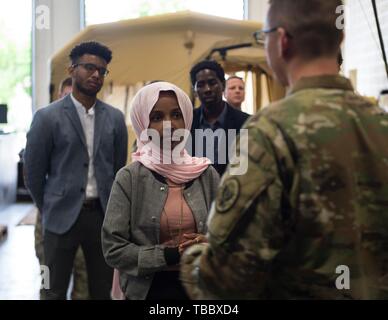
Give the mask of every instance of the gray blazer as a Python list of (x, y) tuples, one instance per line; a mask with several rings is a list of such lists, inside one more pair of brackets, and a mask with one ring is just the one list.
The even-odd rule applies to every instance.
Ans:
[[(102, 245), (105, 258), (110, 266), (120, 271), (120, 285), (123, 291), (129, 299), (139, 300), (145, 299), (151, 285), (154, 273), (165, 269), (167, 265), (164, 256), (164, 246), (159, 244), (160, 232), (160, 216), (168, 195), (168, 185), (154, 173), (138, 162), (135, 162), (119, 171), (113, 185), (102, 230)], [(200, 177), (187, 185), (184, 191), (184, 197), (193, 213), (198, 233), (206, 234), (207, 230), (207, 219), (211, 204), (215, 198), (219, 180), (218, 172), (210, 165)]]
[[(24, 155), (25, 181), (33, 199), (42, 214), (44, 228), (54, 233), (63, 234), (67, 232), (75, 222), (80, 212), (85, 196), (85, 191), (87, 183), (89, 158), (87, 150), (86, 140), (77, 111), (69, 95), (62, 99), (54, 102), (48, 106), (37, 111), (32, 122), (30, 130), (27, 135), (27, 143)], [(125, 166), (127, 157), (127, 130), (122, 112), (98, 100), (95, 106), (94, 155), (95, 173), (100, 201), (103, 209), (105, 210), (115, 175), (119, 169)]]

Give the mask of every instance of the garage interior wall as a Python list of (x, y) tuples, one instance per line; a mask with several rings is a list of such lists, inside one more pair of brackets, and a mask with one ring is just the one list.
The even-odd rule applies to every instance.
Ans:
[[(370, 97), (378, 98), (380, 91), (384, 89), (388, 89), (388, 80), (386, 75), (379, 42), (376, 24), (371, 1), (357, 0), (348, 0), (346, 3), (346, 22), (344, 52), (344, 67), (345, 75), (350, 77), (360, 94)], [(388, 1), (384, 0), (377, 0), (376, 5), (378, 9), (381, 29), (386, 49), (388, 51)]]

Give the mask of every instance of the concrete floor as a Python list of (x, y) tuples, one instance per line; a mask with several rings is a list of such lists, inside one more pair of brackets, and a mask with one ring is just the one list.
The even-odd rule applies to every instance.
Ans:
[(24, 203), (22, 204), (14, 204), (1, 209), (0, 212), (0, 224), (8, 226), (8, 235), (4, 240), (0, 242), (0, 300), (39, 300), (39, 289), (41, 284), (40, 267), (35, 254), (34, 241), (34, 226), (30, 225), (26, 226), (17, 226), (21, 219), (27, 215), (34, 207), (31, 203)]

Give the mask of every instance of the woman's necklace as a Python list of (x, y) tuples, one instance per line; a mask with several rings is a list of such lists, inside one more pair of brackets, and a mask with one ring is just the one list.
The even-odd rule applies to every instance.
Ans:
[(175, 246), (178, 247), (181, 242), (183, 227), (183, 187), (181, 187), (180, 190), (181, 200), (180, 213), (180, 217), (178, 227), (177, 239), (179, 239), (177, 241), (175, 240), (174, 235), (170, 227), (170, 225), (167, 213), (165, 210), (165, 208), (163, 208), (163, 213), (165, 214), (167, 227), (168, 231), (172, 241), (173, 241)]

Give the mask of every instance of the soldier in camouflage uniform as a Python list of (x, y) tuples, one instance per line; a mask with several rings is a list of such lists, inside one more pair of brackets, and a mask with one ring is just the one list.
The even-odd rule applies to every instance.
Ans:
[[(73, 275), (73, 287), (71, 293), (71, 300), (86, 300), (90, 299), (88, 285), (88, 280), (87, 276), (86, 265), (84, 255), (81, 248), (78, 248), (75, 258), (74, 262)], [(36, 255), (39, 261), (40, 265), (45, 265), (44, 258), (43, 238), (42, 229), (42, 218), (40, 213), (38, 213), (35, 228), (35, 249)], [(42, 289), (40, 292), (40, 299), (45, 300), (44, 290)]]
[(181, 278), (191, 298), (198, 299), (218, 298), (249, 299), (388, 299), (388, 115), (355, 93), (350, 82), (337, 74), (337, 54), (344, 34), (335, 27), (337, 6), (342, 4), (337, 0), (271, 0), (268, 16), (265, 43), (269, 63), (279, 80), (291, 88), (286, 98), (269, 106), (251, 118), (245, 126), (248, 131), (248, 149), (239, 148), (249, 165), (245, 175), (233, 175), (233, 165), (229, 166), (227, 172), (223, 177), (216, 201), (212, 208), (208, 224), (209, 245), (196, 245), (186, 251), (182, 260)]

